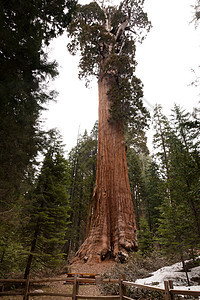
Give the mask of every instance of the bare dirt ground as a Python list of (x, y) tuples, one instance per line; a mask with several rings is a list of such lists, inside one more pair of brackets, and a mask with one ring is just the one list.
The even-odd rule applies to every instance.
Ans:
[(83, 273), (100, 274), (110, 270), (115, 264), (115, 262), (113, 261), (102, 261), (104, 262), (94, 264), (90, 263), (75, 263), (69, 266), (70, 273), (71, 272), (78, 273)]
[[(114, 262), (106, 261), (108, 262), (102, 262), (98, 264), (81, 263), (77, 263), (70, 266), (69, 268), (69, 272), (72, 273), (79, 273), (100, 274), (110, 270), (114, 265)], [(51, 283), (48, 288), (49, 289), (48, 291), (54, 292), (65, 293), (72, 293), (72, 285), (65, 284), (62, 282), (54, 282), (56, 283)], [(79, 294), (91, 296), (98, 296), (100, 295), (100, 291), (98, 289), (96, 285), (80, 285), (79, 290)], [(70, 299), (72, 298), (54, 297), (49, 297), (50, 298), (47, 300), (53, 300)], [(41, 300), (45, 299), (49, 298), (48, 297), (40, 297)], [(34, 299), (38, 299), (35, 296)], [(47, 289), (42, 290), (47, 291)]]
[[(79, 263), (73, 264), (69, 266), (69, 272), (72, 273), (81, 273), (100, 274), (110, 270), (114, 265), (115, 263), (111, 261), (105, 261), (107, 262), (102, 262), (97, 264), (83, 263)], [(71, 294), (72, 292), (72, 284), (67, 284), (63, 281), (59, 282), (46, 283), (45, 285), (39, 286), (36, 288), (31, 288), (31, 291), (36, 291), (51, 292), (60, 293)], [(91, 296), (98, 296), (100, 295), (100, 291), (98, 289), (96, 285), (80, 285), (79, 290), (79, 294)], [(71, 298), (61, 297), (55, 296), (51, 297), (47, 296), (40, 296), (36, 297), (29, 297), (29, 300), (38, 300), (36, 299), (45, 300), (71, 300)], [(21, 296), (5, 296), (0, 298), (3, 300), (21, 300), (24, 298)], [(61, 278), (66, 277), (64, 273), (61, 277)], [(56, 276), (57, 279), (60, 276)]]

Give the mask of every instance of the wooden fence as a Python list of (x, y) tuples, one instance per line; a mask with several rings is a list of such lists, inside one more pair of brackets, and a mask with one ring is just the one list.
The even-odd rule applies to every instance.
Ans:
[[(129, 286), (134, 287), (138, 289), (143, 289), (151, 291), (162, 292), (165, 300), (174, 300), (175, 295), (188, 295), (198, 299), (200, 295), (200, 289), (197, 291), (174, 289), (172, 281), (164, 281), (164, 288), (156, 287), (147, 285), (137, 284), (132, 282), (126, 281), (124, 277), (117, 279), (104, 279), (97, 276), (93, 278), (90, 276), (84, 276), (84, 274), (70, 274), (74, 277), (51, 278), (37, 279), (30, 279), (30, 276), (26, 279), (0, 279), (0, 286), (2, 287), (2, 291), (0, 292), (0, 296), (15, 296), (19, 295), (23, 296), (23, 300), (28, 300), (29, 296), (34, 297), (46, 296), (51, 297), (59, 296), (62, 297), (70, 298), (73, 300), (82, 299), (117, 300), (135, 300), (132, 298), (128, 297), (126, 291), (126, 287)], [(79, 284), (98, 284), (100, 283), (111, 283), (119, 285), (119, 295), (103, 296), (79, 295)], [(73, 285), (72, 293), (70, 294), (65, 293), (41, 292), (39, 291), (31, 292), (31, 284), (39, 284), (49, 282), (55, 282), (62, 281)], [(19, 284), (23, 285), (25, 287), (22, 290), (4, 291), (4, 286), (6, 283)]]

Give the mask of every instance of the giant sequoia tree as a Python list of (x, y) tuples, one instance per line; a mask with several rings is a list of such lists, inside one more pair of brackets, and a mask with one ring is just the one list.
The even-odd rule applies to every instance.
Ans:
[(79, 77), (88, 79), (89, 75), (94, 75), (98, 78), (99, 96), (99, 120), (97, 165), (96, 184), (93, 196), (93, 213), (87, 238), (77, 253), (78, 259), (100, 261), (106, 258), (124, 258), (130, 250), (137, 250), (138, 246), (137, 242), (135, 218), (128, 177), (126, 157), (126, 147), (124, 137), (124, 126), (132, 126), (133, 130), (144, 127), (146, 123), (147, 113), (142, 103), (142, 83), (134, 74), (136, 62), (134, 58), (135, 54), (135, 40), (141, 37), (143, 30), (149, 28), (147, 17), (142, 8), (144, 0), (125, 0), (118, 7), (112, 6), (100, 6), (95, 2), (85, 5), (79, 5), (77, 13), (69, 27), (69, 34), (71, 41), (67, 48), (74, 55), (78, 49), (81, 55)]

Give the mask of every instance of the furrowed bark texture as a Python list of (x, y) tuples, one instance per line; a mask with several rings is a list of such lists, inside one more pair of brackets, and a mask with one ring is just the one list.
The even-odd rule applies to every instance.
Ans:
[(125, 146), (123, 122), (109, 121), (109, 116), (110, 102), (107, 94), (114, 79), (112, 75), (108, 75), (99, 79), (99, 115), (98, 146), (97, 165), (96, 184), (93, 197), (94, 204), (92, 217), (88, 236), (77, 253), (77, 258), (86, 261), (94, 261), (99, 262), (107, 258), (118, 258), (122, 261), (131, 250), (137, 250), (136, 226), (133, 205), (129, 183), (126, 156), (126, 146)]

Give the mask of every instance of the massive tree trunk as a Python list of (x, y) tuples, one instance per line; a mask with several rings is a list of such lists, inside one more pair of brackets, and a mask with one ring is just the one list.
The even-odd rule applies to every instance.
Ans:
[(93, 197), (94, 204), (92, 217), (90, 226), (88, 236), (77, 253), (77, 258), (86, 261), (94, 261), (99, 262), (107, 258), (118, 258), (122, 261), (132, 249), (136, 251), (138, 247), (137, 242), (135, 217), (128, 176), (126, 153), (126, 147), (124, 137), (124, 127), (122, 121), (112, 121), (109, 116), (111, 104), (109, 99), (108, 92), (114, 79), (112, 74), (100, 76), (99, 83), (99, 120), (98, 143), (97, 165), (96, 184)]
[[(149, 29), (150, 25), (146, 15), (143, 11), (143, 1), (125, 0), (120, 3), (119, 7), (107, 5), (103, 2), (101, 7), (94, 1), (87, 5), (79, 6), (77, 13), (68, 28), (69, 36), (73, 38), (68, 45), (69, 50), (73, 55), (79, 48), (81, 55), (80, 65), (81, 70), (79, 74), (81, 78), (92, 75), (99, 76), (99, 126), (96, 183), (93, 199), (93, 211), (88, 236), (77, 253), (77, 259), (88, 261), (93, 260), (100, 261), (107, 258), (117, 258), (124, 259), (131, 250), (137, 250), (137, 243), (135, 217), (128, 176), (123, 118), (131, 126), (141, 130), (145, 127), (148, 114), (142, 103), (142, 86), (140, 80), (134, 75), (135, 69), (135, 41), (144, 39), (141, 35), (144, 29)], [(112, 108), (112, 117), (109, 116)]]

